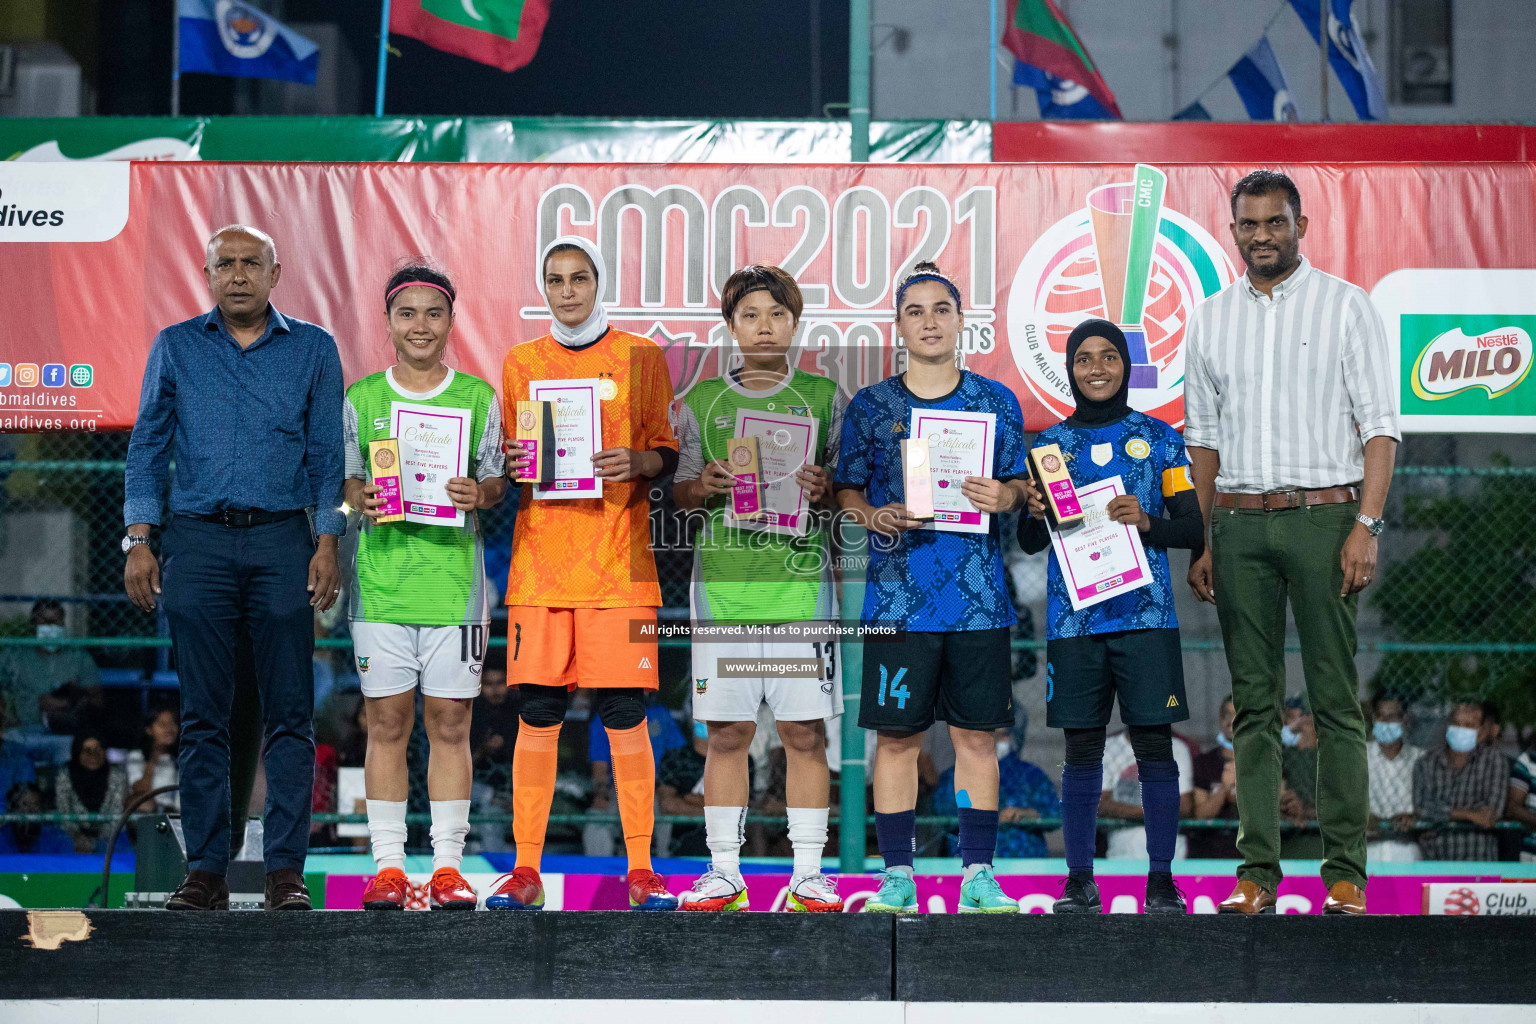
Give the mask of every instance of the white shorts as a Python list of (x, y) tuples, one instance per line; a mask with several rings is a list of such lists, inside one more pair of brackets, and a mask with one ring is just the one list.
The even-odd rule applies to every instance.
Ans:
[(364, 696), (373, 698), (390, 696), (411, 691), (420, 683), (422, 691), (427, 696), (453, 699), (474, 698), (480, 693), (480, 678), (490, 624), (467, 626), (422, 626), (354, 621), (351, 625), (355, 663)]
[[(776, 721), (819, 721), (843, 713), (841, 660), (837, 642), (735, 642), (731, 643), (693, 643), (691, 650), (693, 673), (693, 719), (700, 721), (756, 721), (760, 706), (766, 702)], [(721, 678), (720, 660), (750, 661), (764, 659), (816, 659), (822, 666), (817, 678), (772, 676)]]

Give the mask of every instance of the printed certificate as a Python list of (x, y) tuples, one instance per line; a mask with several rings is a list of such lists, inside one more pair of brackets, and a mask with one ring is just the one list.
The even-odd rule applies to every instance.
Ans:
[(978, 510), (962, 492), (961, 485), (967, 476), (989, 477), (993, 475), (994, 446), (996, 437), (996, 417), (994, 413), (931, 409), (913, 409), (909, 436), (928, 439), (932, 467), (934, 520), (920, 528), (954, 532), (986, 533), (989, 529), (990, 515)]
[(754, 437), (758, 438), (762, 475), (766, 484), (764, 508), (754, 522), (733, 521), (728, 515), (726, 524), (736, 527), (797, 536), (807, 533), (811, 516), (810, 505), (805, 492), (794, 477), (805, 466), (814, 464), (820, 423), (816, 417), (737, 409), (734, 437)]
[(1076, 488), (1085, 514), (1081, 523), (1051, 532), (1051, 540), (1074, 610), (1082, 610), (1151, 583), (1151, 573), (1139, 530), (1132, 524), (1113, 522), (1106, 513), (1106, 505), (1115, 497), (1124, 493), (1122, 478), (1118, 475)]
[(446, 489), (449, 479), (467, 475), (468, 444), (472, 419), (471, 410), (421, 405), (396, 401), (391, 406), (392, 432), (399, 445), (401, 491), (406, 522), (462, 527), (465, 514), (453, 505)]
[(534, 499), (560, 499), (602, 497), (604, 480), (596, 476), (592, 457), (602, 449), (599, 379), (584, 379), (531, 381), (529, 399), (554, 403), (555, 477), (549, 484), (534, 484)]

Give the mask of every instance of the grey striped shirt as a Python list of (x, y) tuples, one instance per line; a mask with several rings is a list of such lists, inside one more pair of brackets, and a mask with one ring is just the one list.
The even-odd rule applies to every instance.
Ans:
[(1185, 444), (1218, 451), (1220, 458), (1218, 491), (1257, 493), (1286, 488), (1322, 488), (1361, 482), (1364, 474), (1363, 443), (1378, 435), (1402, 438), (1388, 344), (1381, 318), (1362, 288), (1316, 269), (1303, 257), (1300, 267), (1268, 296), (1252, 287), (1245, 275), (1196, 308), (1190, 321), (1185, 360)]

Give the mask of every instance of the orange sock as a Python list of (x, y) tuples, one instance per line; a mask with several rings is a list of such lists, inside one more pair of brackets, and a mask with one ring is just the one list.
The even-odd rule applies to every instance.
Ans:
[(623, 827), (629, 871), (652, 869), (650, 852), (654, 829), (655, 765), (646, 723), (624, 730), (605, 729), (610, 742), (616, 797)]
[(517, 852), (516, 866), (539, 870), (556, 780), (560, 726), (537, 727), (521, 722), (515, 743), (513, 762), (513, 829)]

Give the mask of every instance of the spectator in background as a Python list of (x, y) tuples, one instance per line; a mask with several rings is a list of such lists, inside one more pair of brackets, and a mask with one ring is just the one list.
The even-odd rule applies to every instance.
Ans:
[[(601, 813), (611, 813), (614, 807), (614, 798), (610, 740), (599, 715), (593, 712), (589, 720), (588, 756), (590, 764), (592, 796), (590, 810)], [(646, 723), (654, 761), (658, 771), (663, 757), (668, 752), (688, 745), (669, 709), (657, 703), (655, 693), (647, 694)], [(588, 856), (612, 856), (617, 834), (615, 826), (595, 823), (586, 826), (583, 832), (583, 851)], [(667, 829), (663, 826), (656, 829), (658, 835), (664, 835)]]
[[(1128, 731), (1123, 730), (1107, 737), (1103, 759), (1103, 776), (1106, 786), (1101, 795), (1099, 817), (1141, 821), (1143, 817), (1139, 771)], [(1178, 768), (1179, 802), (1179, 818), (1190, 817), (1194, 805), (1192, 756), (1188, 743), (1174, 734), (1171, 741), (1174, 760)], [(1109, 831), (1106, 856), (1112, 858), (1147, 859), (1146, 830), (1141, 826), (1119, 828)], [(1173, 860), (1187, 857), (1188, 844), (1186, 837), (1180, 834), (1176, 840)]]
[[(1280, 812), (1283, 819), (1294, 825), (1302, 825), (1317, 821), (1318, 749), (1318, 734), (1310, 703), (1306, 697), (1299, 695), (1286, 700), (1283, 706), (1281, 740), (1282, 789), (1280, 799)], [(1282, 835), (1281, 854), (1284, 859), (1317, 859), (1324, 855), (1321, 833), (1310, 830), (1287, 831)]]
[(704, 801), (703, 781), (708, 744), (708, 731), (706, 722), (697, 721), (692, 724), (692, 741), (669, 749), (661, 756), (657, 769), (657, 792), (660, 809), (662, 814), (700, 816), (700, 824), (674, 829), (667, 853), (670, 857), (710, 857), (702, 820)]
[(8, 806), (7, 802), (10, 791), (18, 785), (35, 781), (36, 775), (32, 760), (25, 755), (19, 745), (13, 742), (8, 742), (5, 736), (0, 733), (0, 813), (6, 813)]
[[(504, 647), (487, 648), (481, 676), (481, 691), (472, 708), (470, 742), (474, 773), (472, 788), (472, 811), (477, 814), (505, 814), (511, 811), (511, 765), (518, 725), (518, 701), (506, 682), (506, 651)], [(476, 827), (473, 836), (476, 852), (502, 852), (508, 848), (505, 826), (483, 825)]]
[[(156, 788), (178, 785), (179, 776), (177, 760), (180, 732), (177, 712), (172, 708), (163, 708), (153, 714), (145, 728), (141, 747), (129, 752), (125, 767), (130, 786), (128, 797), (131, 802)], [(154, 807), (162, 811), (175, 812), (180, 808), (179, 791), (159, 795), (154, 802)]]
[[(0, 854), (68, 854), (76, 852), (74, 842), (64, 830), (54, 825), (33, 822), (11, 824), (0, 828)], [(41, 814), (46, 810), (42, 791), (34, 782), (19, 783), (9, 792), (8, 801), (13, 814)]]
[[(1048, 856), (1045, 833), (1041, 830), (1018, 827), (1020, 822), (1060, 816), (1061, 802), (1055, 787), (1045, 771), (1022, 757), (1029, 720), (1026, 708), (1015, 699), (1013, 727), (994, 730), (999, 765), (999, 829), (995, 855), (1007, 858), (1042, 858)], [(958, 812), (954, 780), (954, 768), (950, 767), (940, 775), (933, 799), (934, 813), (955, 816)], [(958, 832), (947, 836), (948, 856), (960, 855)]]
[[(1478, 744), (1484, 713), (1478, 703), (1465, 702), (1454, 705), (1447, 720), (1445, 746), (1420, 758), (1414, 770), (1414, 805), (1417, 818), (1426, 823), (1463, 822), (1489, 830), (1502, 814), (1509, 787), (1510, 770), (1504, 755)], [(1426, 860), (1491, 861), (1498, 857), (1497, 837), (1485, 831), (1428, 829), (1419, 838)]]
[(1532, 747), (1521, 754), (1513, 763), (1509, 783), (1505, 813), (1508, 818), (1525, 826), (1526, 830), (1522, 838), (1520, 861), (1527, 863), (1536, 863), (1536, 747)]
[[(1237, 787), (1233, 737), (1235, 713), (1232, 697), (1228, 694), (1220, 708), (1216, 744), (1209, 750), (1195, 757), (1193, 763), (1193, 789), (1191, 818), (1204, 820), (1221, 819), (1232, 820), (1237, 818)], [(1192, 858), (1238, 858), (1235, 829), (1202, 829), (1192, 829), (1187, 834), (1188, 853)]]
[[(95, 731), (79, 731), (73, 739), (70, 761), (66, 770), (58, 773), (55, 778), (55, 806), (60, 814), (88, 814), (119, 815), (123, 811), (128, 790), (127, 776), (121, 768), (108, 763), (105, 744)], [(62, 824), (71, 838), (75, 852), (84, 853), (101, 852), (110, 833), (111, 825), (80, 822)]]
[[(1414, 777), (1416, 765), (1426, 751), (1407, 743), (1404, 736), (1405, 718), (1403, 702), (1393, 694), (1379, 693), (1371, 700), (1372, 738), (1367, 747), (1367, 764), (1369, 788), (1369, 806), (1373, 832), (1378, 834), (1366, 849), (1370, 861), (1415, 861), (1421, 858), (1420, 848), (1407, 834), (1414, 826)], [(1384, 837), (1380, 833), (1398, 833)]]
[(1483, 713), (1483, 724), (1479, 734), (1479, 745), (1495, 748), (1502, 736), (1503, 726), (1501, 711), (1497, 702), (1490, 700), (1480, 702)]
[(499, 765), (510, 765), (518, 727), (518, 707), (507, 684), (505, 648), (497, 647), (487, 649), (481, 675), (481, 690), (472, 707), (470, 742), (474, 767), (477, 774)]
[[(35, 646), (7, 647), (0, 655), (0, 691), (15, 720), (5, 723), (11, 740), (29, 756), (48, 763), (64, 763), (70, 748), (68, 733), (74, 730), (73, 711), (89, 694), (99, 688), (100, 671), (86, 649), (47, 643)], [(67, 635), (64, 606), (56, 600), (44, 599), (34, 603), (29, 617), (37, 639), (47, 641), (63, 640)]]

